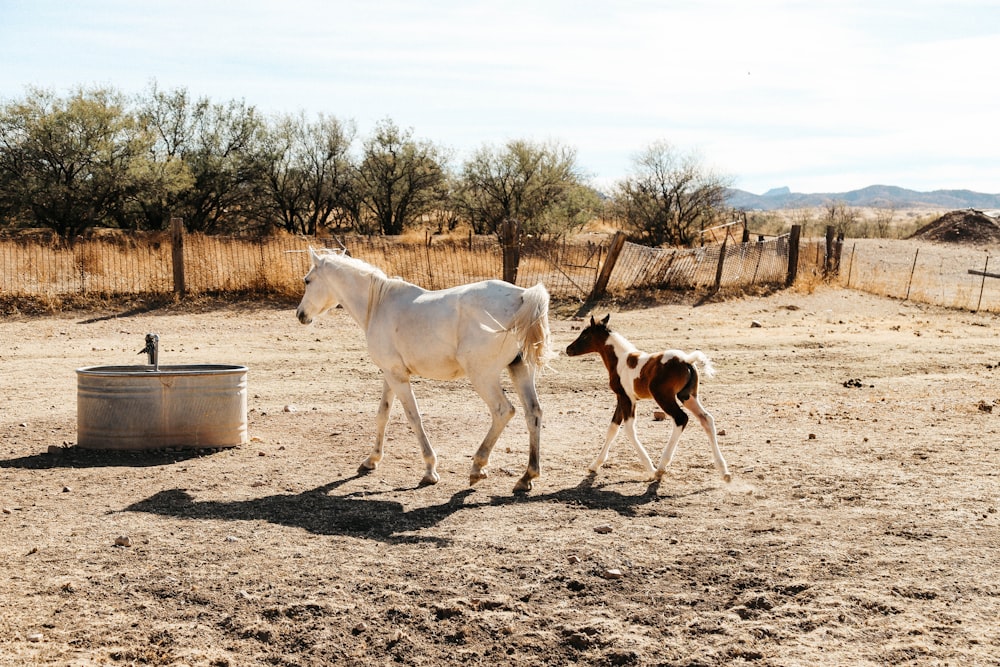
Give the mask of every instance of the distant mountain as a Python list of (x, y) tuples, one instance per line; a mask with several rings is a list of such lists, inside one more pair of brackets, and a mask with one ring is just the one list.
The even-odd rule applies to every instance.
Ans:
[(939, 190), (928, 192), (921, 192), (893, 186), (875, 185), (861, 189), (840, 193), (816, 193), (812, 194), (792, 193), (788, 187), (774, 188), (761, 195), (757, 195), (737, 189), (728, 189), (727, 203), (734, 208), (749, 210), (773, 210), (791, 208), (806, 208), (821, 207), (831, 203), (843, 203), (850, 206), (904, 209), (908, 208), (973, 209), (1000, 209), (1000, 194), (986, 194), (965, 190)]

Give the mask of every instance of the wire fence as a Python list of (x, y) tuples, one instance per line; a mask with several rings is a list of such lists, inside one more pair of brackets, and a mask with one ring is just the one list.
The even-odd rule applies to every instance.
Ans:
[[(126, 295), (168, 294), (176, 290), (175, 250), (181, 249), (184, 293), (249, 293), (297, 295), (310, 264), (308, 247), (344, 247), (354, 256), (374, 264), (390, 274), (433, 290), (503, 276), (503, 249), (496, 236), (430, 237), (421, 242), (391, 237), (352, 236), (339, 239), (322, 239), (285, 236), (248, 239), (186, 233), (176, 248), (170, 233), (131, 234), (79, 240), (70, 246), (55, 240), (0, 238), (0, 295), (7, 297), (41, 297), (53, 300), (71, 295), (110, 297)], [(767, 241), (716, 244), (694, 249), (651, 248), (627, 242), (613, 262), (606, 290), (612, 294), (637, 289), (700, 289), (784, 282), (789, 252), (787, 236)], [(592, 295), (602, 269), (609, 263), (610, 237), (596, 237), (589, 240), (546, 240), (527, 238), (520, 247), (516, 283), (523, 286), (544, 283), (553, 297), (583, 301)]]
[(609, 290), (615, 292), (640, 288), (699, 289), (781, 283), (786, 279), (788, 266), (788, 236), (783, 236), (766, 241), (715, 244), (692, 249), (654, 248), (626, 242), (609, 283)]
[[(301, 280), (309, 268), (308, 247), (341, 247), (393, 275), (434, 290), (503, 275), (503, 249), (496, 236), (429, 237), (420, 242), (391, 237), (348, 237), (337, 240), (284, 236), (249, 239), (188, 234), (183, 238), (183, 264), (186, 293), (252, 293), (294, 296), (301, 292)], [(895, 298), (975, 311), (1000, 311), (1000, 248), (901, 240), (855, 239), (842, 244), (838, 266), (832, 277), (824, 273), (830, 254), (823, 239), (801, 241), (797, 267), (800, 278), (810, 275), (852, 288)], [(46, 238), (0, 238), (0, 297), (58, 299), (73, 295), (106, 297), (169, 293), (175, 290), (174, 246), (169, 233), (138, 233), (80, 240), (71, 246)], [(788, 236), (740, 243), (730, 240), (693, 249), (652, 248), (625, 241), (613, 262), (606, 289), (612, 296), (647, 289), (704, 290), (785, 284), (791, 248)], [(583, 301), (593, 293), (602, 269), (610, 262), (611, 237), (592, 237), (588, 240), (547, 241), (527, 238), (521, 247), (516, 282), (524, 287), (543, 282), (555, 298)]]
[(1000, 278), (982, 274), (1000, 275), (1000, 248), (989, 246), (975, 246), (959, 244), (943, 244), (913, 240), (894, 240), (856, 239), (845, 244), (841, 261), (840, 280), (844, 286), (894, 298), (974, 311), (1000, 312)]

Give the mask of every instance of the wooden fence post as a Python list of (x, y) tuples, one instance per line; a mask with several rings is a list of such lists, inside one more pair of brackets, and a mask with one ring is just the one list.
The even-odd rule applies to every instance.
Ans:
[(500, 228), (502, 245), (502, 262), (503, 280), (512, 284), (516, 284), (516, 280), (519, 262), (520, 224), (515, 220), (507, 218), (503, 221)]
[(180, 218), (171, 218), (171, 225), (172, 256), (173, 274), (173, 291), (178, 297), (183, 298), (186, 293), (183, 246), (184, 244), (184, 233), (183, 220)]
[(604, 296), (611, 274), (617, 261), (626, 240), (626, 235), (620, 231), (615, 233), (610, 244), (607, 257), (602, 266), (588, 301), (596, 301)]
[(724, 239), (720, 251), (720, 255), (717, 268), (713, 292), (718, 292), (721, 287), (721, 282), (723, 274), (724, 263), (726, 255), (726, 251), (728, 239), (728, 234)]
[(978, 312), (980, 307), (983, 293), (985, 285), (985, 281), (988, 274), (989, 256), (990, 255), (986, 255), (986, 262), (983, 271), (983, 277), (981, 283), (981, 287), (977, 304), (976, 308), (974, 312)]
[(909, 296), (916, 265), (919, 254), (919, 247), (915, 253), (913, 262), (909, 276), (907, 284), (906, 293), (904, 300), (908, 300)]
[(794, 282), (797, 276), (797, 270), (799, 254), (799, 250), (802, 226), (797, 224), (792, 226), (789, 238), (788, 263), (786, 286), (791, 286)]
[(835, 229), (831, 224), (826, 227), (826, 238), (825, 253), (823, 271), (824, 279), (828, 279), (833, 272), (834, 259), (834, 247)]

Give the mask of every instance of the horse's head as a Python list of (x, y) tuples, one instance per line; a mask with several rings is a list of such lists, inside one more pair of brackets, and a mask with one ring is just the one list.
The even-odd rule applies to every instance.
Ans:
[(599, 322), (592, 317), (589, 324), (571, 344), (567, 347), (566, 352), (568, 356), (577, 356), (593, 352), (598, 352), (606, 343), (611, 331), (608, 326), (610, 313)]
[(296, 317), (303, 324), (310, 324), (317, 316), (338, 305), (338, 301), (325, 275), (330, 269), (327, 255), (321, 255), (310, 247), (309, 251), (312, 263), (310, 270), (304, 277), (305, 289), (301, 300), (296, 311)]

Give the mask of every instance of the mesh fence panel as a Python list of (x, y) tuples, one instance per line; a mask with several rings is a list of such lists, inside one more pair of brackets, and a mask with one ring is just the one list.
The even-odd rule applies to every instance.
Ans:
[[(788, 238), (784, 236), (765, 241), (712, 245), (691, 249), (653, 248), (626, 242), (609, 283), (609, 291), (643, 288), (698, 289), (714, 287), (718, 278), (720, 287), (745, 286), (783, 282), (787, 274), (788, 252)], [(720, 259), (722, 272), (720, 276)]]
[[(401, 278), (432, 290), (488, 279), (499, 279), (503, 274), (503, 248), (494, 235), (443, 239), (431, 237), (420, 243), (389, 237), (348, 236), (339, 240), (283, 236), (252, 239), (185, 234), (183, 248), (185, 289), (189, 293), (243, 292), (296, 294), (310, 265), (308, 247), (346, 248), (351, 254)], [(53, 242), (0, 239), (0, 292), (8, 296), (123, 295), (170, 293), (174, 287), (171, 237), (164, 233), (146, 234), (136, 233), (108, 239), (81, 239), (71, 246)], [(651, 248), (626, 242), (614, 266), (607, 289), (611, 293), (641, 288), (701, 289), (714, 286), (722, 258), (721, 287), (784, 281), (787, 264), (787, 238), (753, 243), (713, 245), (692, 249)], [(545, 240), (529, 238), (521, 245), (516, 283), (526, 287), (543, 282), (554, 297), (582, 300), (590, 296), (608, 254), (610, 240), (594, 241)]]
[(1000, 275), (1000, 249), (993, 247), (980, 247), (955, 244), (939, 244), (913, 240), (895, 240), (857, 239), (845, 244), (841, 261), (840, 279), (843, 285), (876, 294), (954, 308), (1000, 312), (1000, 279), (970, 273), (970, 270)]

